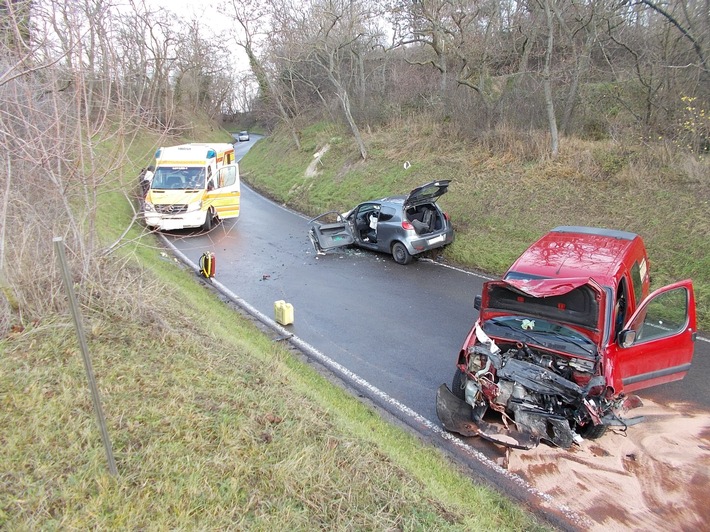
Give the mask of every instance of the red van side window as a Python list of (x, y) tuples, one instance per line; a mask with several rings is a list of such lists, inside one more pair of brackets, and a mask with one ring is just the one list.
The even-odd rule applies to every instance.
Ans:
[(630, 271), (636, 305), (638, 305), (642, 297), (643, 285), (642, 277), (641, 268), (638, 262), (639, 261), (635, 261)]

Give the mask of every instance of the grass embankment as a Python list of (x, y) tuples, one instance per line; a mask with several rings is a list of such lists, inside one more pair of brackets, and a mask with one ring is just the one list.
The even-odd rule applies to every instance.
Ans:
[[(422, 120), (367, 134), (368, 161), (361, 161), (348, 134), (332, 126), (320, 124), (303, 132), (301, 151), (294, 149), (288, 136), (275, 135), (259, 142), (241, 162), (242, 179), (293, 208), (314, 215), (330, 210), (345, 211), (361, 201), (407, 191), (430, 180), (452, 179), (449, 191), (439, 202), (451, 216), (456, 232), (456, 241), (441, 254), (448, 261), (499, 276), (530, 243), (557, 225), (583, 225), (620, 229), (639, 233), (645, 240), (651, 262), (652, 288), (690, 277), (694, 282), (700, 330), (710, 331), (710, 165), (670, 150), (665, 145), (619, 144), (608, 141), (563, 140), (560, 155), (555, 161), (545, 157), (546, 142), (542, 135), (499, 131), (474, 143), (454, 139), (442, 127)], [(330, 148), (319, 160), (316, 177), (307, 177), (305, 170), (326, 144)]]
[[(215, 297), (192, 272), (182, 268), (136, 227), (127, 235), (134, 240), (108, 259), (102, 287), (79, 287), (80, 292), (96, 291), (90, 307), (81, 310), (119, 472), (117, 479), (109, 475), (73, 327), (67, 314), (56, 315), (0, 342), (0, 528), (7, 530), (61, 529), (342, 530), (534, 530), (542, 528), (523, 511), (494, 492), (475, 485), (461, 475), (437, 451), (423, 446), (411, 435), (382, 421), (377, 415), (292, 356), (277, 340), (271, 338)], [(119, 193), (105, 195), (102, 220), (109, 243), (119, 234), (133, 213)], [(126, 177), (127, 186), (135, 186), (135, 168)]]

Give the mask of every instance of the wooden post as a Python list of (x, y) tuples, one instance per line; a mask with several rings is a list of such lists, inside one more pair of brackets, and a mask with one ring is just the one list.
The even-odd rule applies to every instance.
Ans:
[(60, 268), (62, 272), (64, 283), (69, 300), (70, 307), (74, 321), (86, 371), (92, 398), (94, 410), (97, 418), (108, 461), (109, 471), (114, 477), (118, 474), (101, 404), (98, 388), (95, 379), (92, 366), (79, 309), (74, 291), (70, 273), (66, 258), (62, 237), (55, 237), (53, 240), (59, 259)]

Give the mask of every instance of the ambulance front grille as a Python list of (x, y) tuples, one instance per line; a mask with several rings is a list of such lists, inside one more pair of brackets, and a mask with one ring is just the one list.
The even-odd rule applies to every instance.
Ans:
[(168, 205), (156, 205), (154, 206), (157, 212), (161, 214), (176, 214), (174, 215), (185, 213), (187, 210), (187, 204), (170, 204)]

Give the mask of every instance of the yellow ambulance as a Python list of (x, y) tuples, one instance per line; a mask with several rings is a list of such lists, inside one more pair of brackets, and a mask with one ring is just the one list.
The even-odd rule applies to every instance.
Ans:
[(169, 147), (162, 147), (157, 150), (154, 174), (145, 198), (144, 212), (145, 222), (149, 228), (161, 230), (172, 230), (190, 228), (201, 228), (209, 232), (215, 222), (231, 218), (237, 218), (240, 213), (240, 178), (233, 145), (226, 143), (193, 143)]

